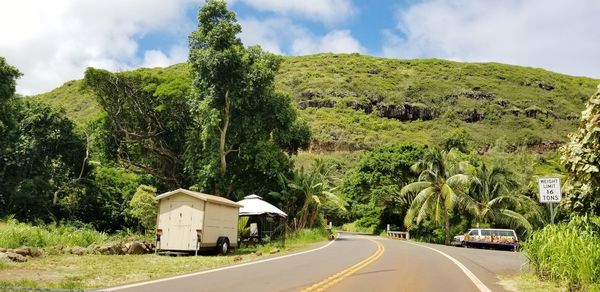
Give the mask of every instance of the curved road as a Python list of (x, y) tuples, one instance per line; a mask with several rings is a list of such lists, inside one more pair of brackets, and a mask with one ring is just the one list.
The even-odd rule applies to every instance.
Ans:
[(318, 249), (219, 269), (105, 289), (101, 291), (303, 291), (488, 291), (505, 291), (497, 283), (497, 274), (518, 273), (526, 260), (522, 254), (514, 252), (468, 249), (416, 243), (370, 236), (365, 236), (343, 233), (337, 240)]

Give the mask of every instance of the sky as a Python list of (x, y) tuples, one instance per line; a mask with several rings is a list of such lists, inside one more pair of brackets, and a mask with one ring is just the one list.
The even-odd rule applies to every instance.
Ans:
[[(236, 13), (243, 30), (240, 37), (246, 45), (259, 45), (264, 49), (281, 55), (303, 55), (323, 52), (344, 53), (356, 52), (380, 57), (408, 59), (419, 58), (437, 58), (469, 62), (497, 62), (541, 68), (565, 74), (600, 78), (600, 0), (325, 0), (230, 0), (227, 5)], [(26, 95), (46, 92), (70, 80), (82, 78), (86, 67), (93, 67), (121, 71), (142, 67), (166, 66), (187, 60), (187, 37), (197, 26), (196, 14), (204, 1), (198, 0), (0, 0), (0, 55), (24, 74), (18, 81), (17, 92)]]

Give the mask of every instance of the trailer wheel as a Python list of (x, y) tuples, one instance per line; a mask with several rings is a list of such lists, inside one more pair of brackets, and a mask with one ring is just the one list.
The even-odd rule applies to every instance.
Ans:
[(222, 255), (226, 255), (229, 251), (230, 247), (229, 239), (226, 237), (220, 237), (217, 244), (218, 253)]

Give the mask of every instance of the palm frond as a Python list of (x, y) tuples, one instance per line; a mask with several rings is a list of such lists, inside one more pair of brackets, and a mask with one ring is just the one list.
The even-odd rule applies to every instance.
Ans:
[(528, 220), (522, 215), (514, 211), (505, 209), (502, 209), (501, 211), (500, 209), (500, 213), (508, 218), (513, 219), (508, 221), (514, 225), (522, 227), (529, 231), (533, 230), (532, 229), (532, 226)]
[(458, 188), (456, 187), (463, 189), (470, 183), (471, 177), (471, 176), (463, 174), (456, 174), (447, 179), (447, 184), (451, 186), (453, 188)]
[(405, 196), (408, 194), (421, 192), (422, 190), (431, 186), (431, 182), (422, 182), (418, 181), (420, 182), (415, 182), (405, 186), (401, 189), (399, 195), (401, 196)]

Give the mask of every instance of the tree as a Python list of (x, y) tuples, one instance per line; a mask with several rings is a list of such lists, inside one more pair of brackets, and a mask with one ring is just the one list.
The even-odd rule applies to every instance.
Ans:
[(468, 175), (457, 173), (459, 167), (452, 165), (451, 154), (435, 148), (429, 151), (424, 155), (423, 159), (412, 166), (411, 169), (416, 172), (420, 172), (418, 181), (404, 186), (399, 193), (400, 197), (404, 197), (410, 194), (416, 194), (411, 203), (405, 218), (404, 224), (409, 228), (415, 218), (418, 224), (429, 215), (436, 224), (444, 223), (445, 237), (445, 244), (450, 244), (450, 232), (449, 213), (453, 210), (457, 203), (466, 196), (466, 187), (470, 179)]
[(199, 28), (190, 35), (190, 60), (192, 76), (193, 92), (190, 106), (197, 130), (188, 137), (186, 167), (195, 177), (198, 188), (208, 190), (225, 196), (234, 197), (234, 193), (257, 192), (265, 192), (276, 187), (277, 174), (289, 172), (291, 163), (283, 151), (294, 154), (298, 149), (308, 147), (310, 137), (307, 125), (299, 120), (288, 96), (274, 90), (274, 77), (279, 67), (281, 59), (256, 47), (245, 48), (237, 35), (242, 31), (234, 13), (228, 10), (224, 1), (209, 0), (198, 13)]
[(515, 191), (518, 185), (512, 172), (505, 168), (494, 166), (488, 168), (486, 164), (484, 162), (474, 170), (471, 184), (467, 192), (468, 196), (462, 197), (461, 205), (467, 212), (473, 216), (479, 228), (481, 223), (489, 223), (504, 224), (517, 227), (522, 227), (529, 231), (532, 230), (531, 224), (524, 214), (519, 213), (520, 210), (525, 210), (534, 211), (533, 214), (537, 214), (538, 204), (529, 197)]
[(130, 207), (129, 211), (134, 218), (138, 219), (140, 223), (146, 231), (154, 229), (156, 225), (156, 221), (158, 212), (158, 205), (155, 200), (156, 194), (156, 188), (146, 185), (140, 185), (131, 199), (129, 206)]
[(587, 103), (586, 108), (582, 113), (579, 129), (570, 135), (571, 139), (561, 150), (562, 154), (562, 159), (569, 173), (569, 176), (565, 185), (566, 192), (566, 197), (562, 204), (565, 209), (574, 214), (591, 214), (600, 215), (600, 154), (600, 114), (600, 85), (599, 91), (594, 94)]
[(4, 132), (3, 141), (0, 151), (0, 206), (1, 215), (14, 214), (19, 220), (58, 220), (56, 192), (74, 179), (85, 175), (87, 171), (85, 157), (85, 143), (82, 138), (75, 133), (73, 123), (65, 117), (63, 113), (50, 108), (44, 105), (27, 101), (13, 100), (9, 106), (12, 112), (4, 112), (6, 116), (10, 115), (14, 123)]
[(16, 81), (22, 74), (14, 67), (6, 63), (5, 58), (0, 56), (0, 103), (5, 101), (13, 97), (15, 93), (16, 85)]
[[(410, 170), (411, 166), (415, 164), (425, 152), (423, 146), (409, 143), (380, 147), (365, 153), (359, 162), (349, 173), (343, 182), (342, 193), (347, 197), (352, 219), (357, 220), (362, 227), (371, 227), (374, 223), (377, 227), (381, 227), (388, 223), (397, 222), (403, 218), (408, 204), (404, 201), (397, 201), (394, 194), (398, 193), (403, 186), (416, 179), (417, 175)], [(375, 210), (370, 212), (366, 215), (366, 210)]]
[(186, 103), (191, 86), (185, 82), (190, 76), (179, 74), (175, 69), (157, 73), (144, 69), (129, 72), (113, 73), (103, 70), (88, 68), (85, 73), (84, 88), (92, 91), (106, 114), (103, 121), (94, 129), (94, 136), (100, 140), (94, 141), (95, 145), (101, 145), (102, 156), (119, 161), (127, 167), (151, 174), (160, 179), (166, 186), (185, 186), (189, 184), (189, 178), (185, 175), (183, 157), (190, 112)]

